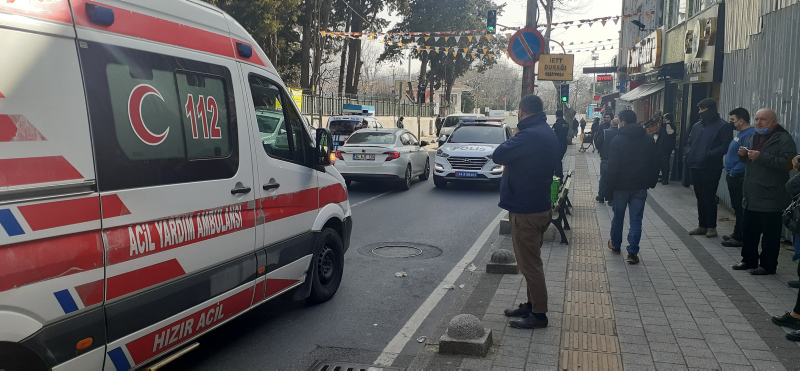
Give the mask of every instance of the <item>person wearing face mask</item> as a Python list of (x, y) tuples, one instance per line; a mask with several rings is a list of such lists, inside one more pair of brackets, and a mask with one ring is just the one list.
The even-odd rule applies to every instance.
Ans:
[(663, 116), (661, 125), (656, 143), (659, 150), (660, 158), (661, 181), (663, 185), (669, 185), (670, 165), (670, 161), (672, 153), (676, 145), (676, 128), (674, 123), (672, 123), (672, 116), (669, 112), (663, 115)]
[(750, 113), (745, 109), (740, 107), (733, 110), (729, 113), (730, 121), (731, 125), (738, 133), (729, 144), (728, 151), (724, 162), (726, 174), (726, 182), (730, 197), (732, 207), (735, 213), (736, 219), (733, 234), (723, 236), (723, 240), (722, 245), (729, 247), (741, 247), (743, 238), (742, 232), (743, 212), (742, 200), (743, 194), (742, 188), (744, 179), (745, 164), (739, 161), (738, 151), (740, 146), (755, 133), (755, 129), (750, 124)]
[(688, 233), (692, 235), (704, 235), (709, 238), (717, 237), (716, 227), (717, 215), (716, 193), (719, 183), (723, 166), (723, 157), (734, 134), (728, 122), (720, 118), (717, 107), (717, 101), (709, 97), (700, 101), (697, 106), (701, 121), (693, 125), (687, 145), (686, 163), (690, 171), (697, 202), (698, 214), (698, 227)]
[[(790, 161), (796, 154), (796, 145), (792, 135), (779, 124), (776, 111), (765, 108), (757, 112), (755, 118), (756, 133), (742, 143), (738, 151), (739, 160), (745, 164), (745, 174), (743, 184), (743, 222), (742, 261), (731, 267), (735, 270), (746, 270), (753, 275), (768, 275), (775, 274), (778, 263), (782, 225), (782, 212), (791, 203), (792, 197), (784, 187), (788, 180), (791, 167)], [(761, 253), (759, 254), (759, 239), (761, 244)]]

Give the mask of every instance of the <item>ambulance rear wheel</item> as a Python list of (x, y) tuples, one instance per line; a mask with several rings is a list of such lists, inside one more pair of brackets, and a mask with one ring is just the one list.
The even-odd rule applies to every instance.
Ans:
[(28, 348), (18, 343), (0, 342), (0, 370), (9, 371), (48, 370), (50, 369), (40, 357)]
[(317, 238), (314, 248), (313, 253), (310, 275), (311, 283), (311, 290), (308, 301), (313, 304), (325, 302), (333, 297), (338, 290), (342, 278), (344, 261), (343, 246), (341, 239), (337, 232), (330, 228), (324, 228)]

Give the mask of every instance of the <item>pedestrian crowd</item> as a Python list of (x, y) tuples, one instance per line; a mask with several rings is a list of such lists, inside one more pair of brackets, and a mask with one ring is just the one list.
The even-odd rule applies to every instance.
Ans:
[[(736, 220), (732, 234), (722, 236), (722, 246), (741, 248), (742, 261), (731, 267), (756, 276), (776, 274), (784, 225), (794, 232), (794, 261), (800, 260), (800, 172), (790, 179), (790, 172), (800, 170), (800, 159), (793, 136), (779, 124), (778, 114), (773, 109), (763, 108), (756, 112), (753, 127), (749, 111), (741, 107), (730, 111), (728, 122), (719, 115), (717, 101), (709, 98), (696, 104), (700, 120), (692, 126), (681, 154), (694, 190), (699, 223), (688, 234), (710, 238), (717, 237), (717, 192), (723, 171)], [(504, 312), (508, 317), (521, 317), (509, 323), (514, 328), (539, 328), (547, 326), (547, 293), (541, 256), (543, 237), (551, 218), (550, 184), (554, 175), (563, 179), (562, 161), (571, 137), (569, 131), (585, 130), (586, 121), (572, 120), (572, 126), (564, 118), (564, 113), (559, 110), (552, 131), (548, 128), (542, 102), (537, 96), (529, 95), (520, 100), (518, 135), (498, 147), (493, 156), (494, 162), (507, 167), (502, 179), (500, 207), (509, 211), (512, 241), (520, 270), (527, 283), (528, 301)], [(625, 212), (629, 213), (629, 228), (627, 236), (626, 259), (629, 264), (639, 264), (639, 245), (642, 233), (642, 221), (649, 189), (669, 184), (673, 154), (676, 150), (678, 131), (670, 113), (658, 114), (644, 127), (632, 110), (623, 110), (615, 117), (609, 112), (594, 120), (591, 130), (601, 160), (598, 202), (608, 202), (613, 212), (608, 248), (615, 254), (621, 254)], [(786, 335), (789, 340), (800, 341), (800, 293), (794, 308), (783, 315), (772, 317), (773, 323), (796, 330)], [(789, 286), (800, 287), (800, 281), (790, 281)], [(657, 133), (655, 141), (651, 133)]]

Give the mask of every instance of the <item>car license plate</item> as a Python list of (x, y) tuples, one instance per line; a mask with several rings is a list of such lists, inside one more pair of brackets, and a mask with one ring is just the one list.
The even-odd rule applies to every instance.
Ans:
[(370, 160), (374, 161), (375, 159), (375, 155), (373, 154), (353, 154), (353, 160)]
[(477, 178), (477, 173), (475, 172), (467, 172), (457, 171), (456, 173), (456, 177), (463, 178)]

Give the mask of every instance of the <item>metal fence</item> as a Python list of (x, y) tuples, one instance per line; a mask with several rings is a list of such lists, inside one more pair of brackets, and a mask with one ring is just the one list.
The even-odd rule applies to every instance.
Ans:
[(422, 105), (405, 102), (397, 102), (387, 99), (369, 98), (365, 97), (351, 98), (340, 96), (321, 96), (303, 95), (302, 108), (302, 113), (308, 115), (315, 115), (330, 116), (342, 114), (342, 106), (346, 104), (374, 106), (376, 116), (395, 116), (416, 117), (418, 114), (423, 117), (430, 117), (435, 115), (433, 105), (427, 104)]

